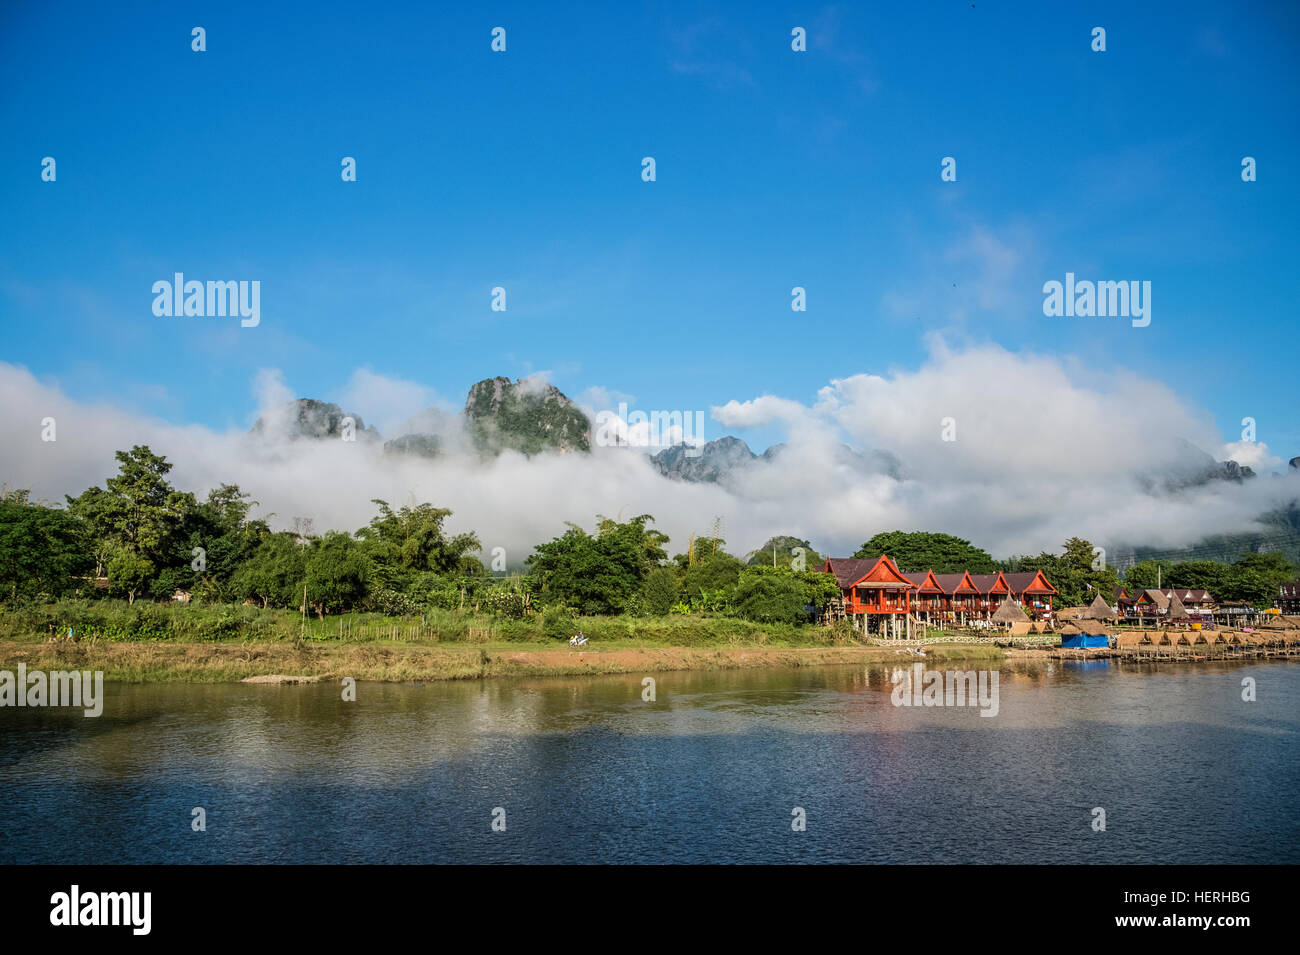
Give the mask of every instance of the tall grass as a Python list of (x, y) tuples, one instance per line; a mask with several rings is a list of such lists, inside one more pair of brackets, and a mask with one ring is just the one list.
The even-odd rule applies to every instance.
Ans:
[(257, 642), (300, 641), (311, 643), (460, 643), (473, 644), (513, 642), (561, 645), (580, 630), (592, 644), (628, 646), (797, 647), (853, 645), (852, 628), (762, 624), (733, 618), (678, 615), (659, 617), (573, 617), (564, 613), (535, 614), (519, 621), (470, 611), (431, 609), (419, 616), (394, 617), (376, 613), (351, 613), (318, 619), (292, 611), (237, 604), (184, 605), (138, 601), (132, 606), (121, 600), (67, 599), (51, 603), (0, 605), (0, 639), (39, 641), (65, 636), (71, 627), (76, 641), (109, 642)]

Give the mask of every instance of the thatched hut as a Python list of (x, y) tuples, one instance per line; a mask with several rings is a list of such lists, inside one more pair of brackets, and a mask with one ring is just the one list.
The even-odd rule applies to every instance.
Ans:
[(1080, 614), (1080, 619), (1100, 621), (1117, 619), (1117, 615), (1104, 598), (1101, 593), (1098, 593), (1089, 607)]
[(1141, 631), (1122, 631), (1116, 637), (1116, 648), (1131, 647), (1136, 647), (1141, 644), (1146, 634)]
[(1032, 629), (1027, 626), (1017, 626), (1017, 624), (1028, 624), (1030, 617), (1021, 606), (1021, 601), (1008, 597), (998, 605), (989, 621), (996, 628), (1004, 630), (1013, 630), (1016, 634), (1032, 633)]
[(1107, 628), (1101, 621), (1081, 618), (1067, 623), (1058, 628), (1062, 638), (1062, 647), (1084, 649), (1109, 647), (1109, 634)]
[(1187, 623), (1190, 617), (1176, 591), (1170, 595), (1167, 618), (1170, 623)]
[(1010, 628), (1013, 624), (1030, 622), (1030, 618), (1025, 612), (1018, 600), (1009, 598), (1002, 601), (990, 620), (995, 626)]

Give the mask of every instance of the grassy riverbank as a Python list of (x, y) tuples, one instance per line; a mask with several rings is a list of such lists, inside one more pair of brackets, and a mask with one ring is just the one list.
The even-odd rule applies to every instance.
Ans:
[[(13, 669), (20, 661), (35, 669), (102, 669), (107, 679), (137, 682), (228, 682), (274, 675), (405, 682), (534, 674), (551, 675), (852, 664), (903, 660), (894, 647), (863, 645), (847, 624), (831, 627), (761, 624), (736, 618), (677, 615), (658, 617), (575, 617), (548, 613), (508, 620), (484, 614), (441, 612), (410, 618), (358, 613), (312, 621), (288, 611), (242, 606), (182, 606), (140, 602), (70, 601), (0, 608), (0, 668)], [(968, 661), (995, 666), (1004, 656), (994, 646), (947, 644), (931, 648), (927, 660), (937, 663)], [(580, 630), (590, 641), (584, 648), (569, 648), (568, 637)]]
[[(791, 667), (901, 660), (894, 647), (864, 647), (848, 624), (827, 628), (687, 615), (656, 617), (576, 617), (548, 612), (518, 620), (466, 612), (431, 612), (419, 617), (389, 617), (367, 612), (307, 621), (295, 613), (236, 604), (201, 607), (139, 602), (132, 606), (118, 600), (63, 600), (0, 609), (0, 668), (97, 669), (109, 680), (137, 682), (229, 682), (272, 676), (391, 681), (469, 680), (525, 674), (638, 673), (659, 670)], [(1003, 656), (994, 646), (945, 646), (932, 648), (929, 659), (937, 662), (969, 660), (994, 666)], [(568, 647), (568, 637), (580, 630), (590, 641), (583, 647)]]
[[(474, 645), (351, 644), (237, 643), (45, 643), (5, 641), (0, 642), (0, 668), (14, 668), (20, 661), (30, 668), (103, 670), (106, 679), (133, 682), (232, 682), (259, 676), (278, 675), (399, 682), (481, 678), (524, 675), (561, 675), (882, 663), (904, 660), (894, 648), (873, 646), (809, 647), (690, 647), (641, 644), (593, 645), (582, 648), (557, 647), (552, 643), (490, 643)], [(995, 647), (954, 645), (931, 649), (925, 661), (930, 667), (953, 663), (996, 665), (1004, 656)]]

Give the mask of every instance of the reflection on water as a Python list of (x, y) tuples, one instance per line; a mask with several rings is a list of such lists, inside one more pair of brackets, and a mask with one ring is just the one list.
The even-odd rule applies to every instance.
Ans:
[[(95, 720), (56, 710), (0, 709), (0, 862), (594, 862), (1300, 862), (1300, 827), (1289, 807), (1300, 786), (1300, 665), (1292, 663), (1077, 667), (1059, 663), (1001, 668), (998, 716), (981, 719), (978, 707), (894, 707), (889, 670), (842, 667), (656, 674), (657, 702), (642, 702), (642, 675), (397, 685), (362, 683), (352, 704), (334, 686), (106, 685), (105, 715)], [(191, 832), (191, 809), (205, 807), (208, 831)], [(807, 832), (791, 832), (791, 809), (806, 809)], [(1242, 678), (1256, 679), (1258, 702), (1241, 701)], [(1090, 829), (1094, 806), (1106, 808), (1107, 832)], [(491, 831), (492, 809), (506, 808), (507, 831)]]

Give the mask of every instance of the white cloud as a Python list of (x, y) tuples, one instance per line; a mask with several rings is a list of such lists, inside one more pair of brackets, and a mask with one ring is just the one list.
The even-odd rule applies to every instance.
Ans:
[(1243, 440), (1223, 445), (1219, 450), (1219, 457), (1225, 460), (1232, 460), (1241, 465), (1250, 467), (1257, 471), (1279, 467), (1287, 462), (1271, 453), (1265, 442)]
[(378, 374), (366, 367), (355, 370), (347, 384), (338, 395), (336, 401), (345, 411), (360, 415), (367, 426), (374, 425), (385, 438), (393, 438), (406, 432), (408, 423), (412, 415), (427, 408), (444, 404), (434, 390), (417, 382)]
[[(1070, 535), (1084, 536), (1112, 551), (1121, 540), (1178, 547), (1208, 534), (1248, 529), (1256, 515), (1298, 495), (1300, 479), (1263, 477), (1241, 484), (1218, 482), (1176, 493), (1149, 491), (1137, 478), (1186, 473), (1206, 460), (1191, 445), (1230, 452), (1243, 464), (1276, 461), (1263, 446), (1224, 445), (1208, 416), (1160, 386), (1128, 374), (1076, 368), (1066, 359), (1014, 354), (993, 346), (951, 351), (939, 344), (920, 368), (881, 375), (858, 375), (831, 381), (810, 405), (770, 395), (723, 404), (714, 414), (727, 427), (780, 424), (788, 431), (788, 451), (737, 473), (728, 487), (666, 480), (637, 449), (594, 447), (591, 455), (502, 456), (486, 462), (454, 452), (437, 459), (385, 456), (380, 446), (363, 442), (251, 440), (244, 430), (180, 426), (101, 405), (81, 404), (17, 366), (0, 363), (0, 480), (52, 501), (100, 483), (115, 470), (113, 451), (145, 443), (174, 463), (173, 483), (201, 494), (225, 481), (240, 484), (282, 528), (300, 516), (313, 518), (315, 527), (356, 530), (373, 517), (372, 497), (396, 503), (427, 501), (452, 509), (451, 530), (475, 529), (487, 547), (504, 546), (513, 564), (573, 521), (590, 528), (597, 513), (613, 517), (651, 513), (679, 551), (688, 537), (721, 516), (730, 548), (741, 553), (782, 532), (811, 539), (820, 550), (845, 555), (878, 531), (898, 528), (955, 532), (1000, 556), (1057, 548)], [(410, 416), (431, 398), (425, 388), (363, 370), (343, 392), (363, 415)], [(253, 383), (264, 413), (293, 396), (281, 374), (265, 370)], [(903, 462), (902, 477), (893, 477), (871, 456), (845, 451), (843, 440), (861, 452), (887, 448)], [(40, 421), (48, 415), (57, 418), (58, 441), (42, 443)], [(956, 441), (943, 441), (943, 418), (955, 418)]]
[(711, 409), (712, 416), (725, 427), (736, 428), (758, 427), (775, 423), (793, 424), (808, 418), (808, 409), (798, 402), (769, 395), (765, 395), (754, 399), (741, 402), (733, 399), (725, 404)]

